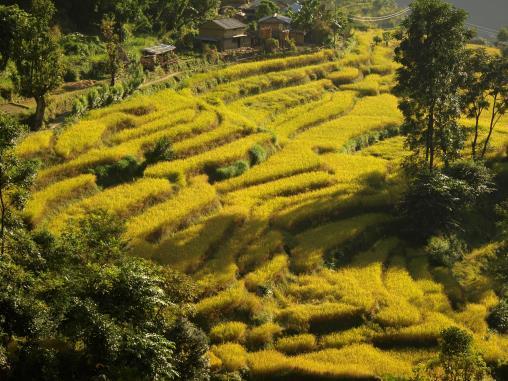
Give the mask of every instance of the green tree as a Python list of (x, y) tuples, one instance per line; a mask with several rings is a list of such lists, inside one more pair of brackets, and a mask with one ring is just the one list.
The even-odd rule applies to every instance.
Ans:
[(18, 18), (12, 58), (16, 65), (17, 73), (14, 77), (14, 82), (19, 92), (22, 96), (35, 98), (36, 104), (36, 109), (33, 126), (35, 130), (40, 129), (43, 123), (47, 104), (46, 98), (48, 93), (58, 87), (62, 81), (63, 70), (62, 55), (56, 34), (50, 28), (50, 24), (55, 13), (55, 7), (51, 0), (33, 0), (29, 15)]
[(26, 15), (26, 13), (22, 11), (16, 6), (0, 6), (0, 36), (3, 36), (0, 40), (0, 71), (5, 70), (8, 62), (12, 57), (15, 45), (15, 39), (17, 36), (17, 27)]
[(488, 135), (487, 136), (484, 142), (480, 158), (484, 158), (488, 148), (492, 134), (497, 124), (502, 116), (505, 115), (508, 108), (508, 59), (505, 57), (498, 57), (493, 59), (492, 59), (488, 68), (487, 79), (489, 87), (488, 94), (492, 100), (492, 104)]
[(24, 161), (17, 158), (14, 152), (14, 147), (17, 140), (21, 137), (25, 130), (14, 118), (6, 114), (0, 113), (0, 256), (3, 257), (5, 253), (7, 240), (20, 225), (19, 215), (17, 214), (23, 207), (27, 199), (28, 191), (33, 181), (36, 163), (32, 161)]
[(8, 254), (0, 264), (0, 276), (10, 283), (0, 283), (0, 348), (11, 347), (9, 351), (3, 351), (6, 364), (0, 374), (4, 380), (80, 380), (101, 379), (124, 380), (170, 380), (178, 377), (185, 379), (206, 380), (208, 373), (206, 354), (208, 349), (204, 334), (186, 319), (191, 310), (189, 304), (195, 300), (195, 286), (187, 276), (156, 265), (151, 262), (128, 255), (128, 244), (123, 238), (124, 226), (118, 218), (99, 210), (91, 213), (84, 219), (71, 221), (60, 237), (56, 238), (45, 232), (34, 236), (18, 234), (17, 245), (10, 246)]
[(488, 369), (482, 357), (473, 350), (473, 338), (469, 333), (456, 327), (450, 327), (441, 332), (439, 357), (432, 361), (424, 368), (422, 374), (414, 379), (421, 381), (455, 381), (459, 380), (470, 381), (483, 381), (488, 374)]
[(118, 27), (114, 17), (104, 17), (101, 22), (101, 33), (108, 59), (108, 69), (110, 76), (110, 85), (114, 87), (118, 76), (122, 68), (122, 40), (117, 28)]
[(401, 213), (406, 222), (406, 229), (419, 238), (425, 240), (432, 235), (453, 233), (461, 228), (460, 216), (464, 211), (475, 206), (477, 202), (483, 196), (493, 191), (493, 185), (492, 176), (488, 169), (480, 162), (463, 162), (459, 161), (444, 170), (438, 169), (431, 171), (427, 168), (422, 169), (417, 171), (416, 175), (412, 177), (401, 204)]
[(498, 32), (497, 36), (497, 40), (500, 42), (508, 42), (508, 27), (502, 27)]
[(278, 12), (279, 9), (277, 5), (271, 0), (261, 0), (260, 4), (259, 5), (256, 10), (256, 19), (258, 20), (266, 16), (270, 16)]
[(304, 0), (300, 11), (296, 13), (289, 12), (292, 19), (292, 24), (297, 28), (307, 32), (311, 37), (314, 43), (323, 44), (331, 44), (335, 42), (336, 36), (340, 36), (344, 39), (349, 38), (351, 29), (348, 19), (337, 7), (334, 2), (323, 0)]
[(383, 42), (384, 41), (386, 46), (388, 46), (390, 41), (391, 41), (392, 37), (392, 33), (388, 31), (384, 31), (382, 35)]
[(172, 1), (162, 0), (156, 0), (152, 2), (150, 9), (150, 14), (154, 22), (154, 27), (155, 31), (162, 35), (169, 33), (179, 36), (181, 32), (184, 28), (195, 28), (201, 23), (210, 18), (217, 15), (220, 4), (220, 0), (176, 0)]
[(397, 84), (394, 91), (401, 97), (399, 106), (404, 116), (404, 126), (407, 133), (406, 145), (418, 156), (423, 157), (430, 170), (434, 169), (437, 156), (449, 161), (456, 157), (465, 137), (457, 123), (460, 113), (460, 104), (457, 93), (461, 83), (466, 41), (470, 35), (464, 26), (466, 13), (440, 0), (416, 0), (411, 5), (412, 14), (403, 22), (399, 36), (400, 44), (396, 51), (395, 59), (402, 65), (397, 71)]
[(466, 115), (471, 118), (475, 118), (474, 135), (472, 143), (472, 158), (476, 160), (477, 154), (477, 149), (479, 134), (479, 121), (484, 111), (488, 109), (489, 105), (487, 94), (490, 86), (487, 74), (489, 69), (491, 58), (484, 48), (470, 51), (467, 59), (465, 69), (466, 76), (463, 86), (464, 90), (463, 99)]

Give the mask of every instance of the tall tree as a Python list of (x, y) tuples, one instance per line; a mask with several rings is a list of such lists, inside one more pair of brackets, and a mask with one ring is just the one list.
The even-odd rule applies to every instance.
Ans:
[(22, 18), (27, 15), (16, 6), (0, 6), (0, 71), (4, 70), (9, 60), (12, 56), (15, 44), (15, 40), (17, 31), (17, 26), (22, 22)]
[(479, 134), (479, 121), (484, 111), (488, 109), (489, 105), (487, 94), (489, 87), (489, 82), (487, 74), (491, 58), (488, 54), (485, 49), (481, 49), (471, 51), (467, 58), (465, 70), (466, 76), (464, 83), (464, 90), (463, 98), (466, 115), (471, 118), (475, 118), (474, 135), (472, 143), (472, 158), (475, 159), (477, 155), (477, 149)]
[(175, 0), (171, 1), (163, 0), (154, 0), (150, 9), (150, 13), (154, 21), (154, 30), (160, 34), (173, 33), (178, 35), (184, 27), (197, 27), (200, 23), (217, 14), (220, 4), (220, 0)]
[(195, 298), (195, 287), (189, 277), (127, 254), (128, 246), (123, 239), (124, 227), (119, 218), (99, 210), (89, 213), (85, 219), (71, 221), (59, 237), (53, 237), (48, 233), (18, 235), (18, 246), (10, 247), (8, 254), (0, 263), (0, 278), (8, 281), (0, 283), (0, 355), (3, 348), (10, 347), (9, 351), (4, 350), (6, 366), (0, 363), (0, 378), (7, 381), (22, 380), (79, 380), (171, 380), (177, 378), (184, 380), (208, 380), (207, 344), (203, 333), (190, 323), (186, 317)]
[(18, 18), (16, 36), (14, 40), (13, 59), (16, 65), (17, 73), (14, 78), (17, 89), (22, 96), (35, 98), (36, 104), (36, 111), (33, 126), (35, 130), (40, 129), (43, 123), (47, 102), (46, 98), (48, 93), (59, 86), (62, 81), (63, 66), (62, 61), (62, 55), (56, 34), (51, 31), (50, 24), (55, 12), (55, 7), (51, 0), (33, 0), (30, 13), (25, 17)]
[(480, 381), (488, 379), (488, 369), (485, 362), (481, 356), (473, 350), (473, 337), (467, 332), (456, 327), (450, 327), (441, 332), (439, 356), (424, 367), (420, 369), (414, 380), (443, 381), (456, 381), (460, 380), (469, 381)]
[(270, 16), (278, 12), (278, 6), (271, 0), (261, 0), (261, 2), (256, 10), (256, 19), (258, 20), (266, 16)]
[(457, 152), (451, 152), (462, 146), (459, 140), (450, 145), (448, 139), (464, 139), (457, 122), (460, 115), (460, 104), (457, 93), (462, 80), (461, 76), (466, 42), (470, 34), (465, 28), (466, 13), (440, 0), (416, 0), (411, 5), (411, 15), (403, 22), (399, 36), (400, 44), (396, 51), (395, 59), (402, 65), (397, 71), (397, 84), (394, 91), (401, 97), (399, 106), (404, 116), (404, 126), (408, 134), (406, 144), (419, 156), (423, 156), (430, 170), (435, 166), (436, 156), (446, 159), (455, 157)]
[(122, 50), (121, 37), (118, 31), (117, 24), (114, 17), (110, 16), (103, 19), (101, 23), (101, 32), (108, 58), (108, 68), (110, 76), (110, 81), (111, 87), (115, 85), (119, 73), (122, 65)]
[(22, 209), (27, 198), (28, 190), (31, 185), (34, 175), (35, 163), (31, 161), (24, 161), (17, 158), (14, 152), (14, 147), (16, 142), (23, 133), (24, 129), (13, 117), (0, 113), (0, 256), (3, 257), (5, 253), (7, 239), (19, 225), (19, 217), (15, 212)]
[(484, 142), (481, 157), (484, 158), (488, 148), (492, 134), (501, 117), (505, 114), (508, 109), (508, 59), (505, 57), (495, 57), (490, 63), (488, 68), (487, 79), (489, 86), (489, 90), (488, 94), (492, 100), (491, 113), (490, 117), (489, 130), (488, 134)]

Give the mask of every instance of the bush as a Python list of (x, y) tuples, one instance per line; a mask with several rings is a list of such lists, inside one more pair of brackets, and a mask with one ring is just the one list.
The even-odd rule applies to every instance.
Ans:
[(72, 67), (67, 67), (64, 73), (63, 78), (64, 82), (74, 82), (79, 80), (80, 78), (80, 74), (78, 70), (76, 68)]
[(490, 327), (497, 330), (499, 332), (504, 334), (508, 333), (508, 300), (502, 300), (499, 304), (494, 307), (488, 316), (487, 321)]
[(149, 149), (145, 151), (144, 155), (145, 157), (145, 161), (144, 163), (145, 167), (152, 164), (163, 161), (169, 161), (174, 158), (174, 154), (170, 140), (168, 137), (163, 137), (156, 142), (154, 146)]
[(465, 244), (454, 235), (449, 236), (435, 236), (430, 238), (426, 247), (426, 251), (432, 264), (439, 266), (451, 267), (456, 262), (462, 258), (465, 248)]
[(270, 53), (272, 53), (279, 49), (279, 41), (273, 38), (268, 38), (270, 39), (265, 40), (264, 44), (264, 48), (265, 52)]
[(133, 181), (143, 175), (144, 166), (131, 156), (127, 156), (113, 164), (99, 166), (89, 172), (96, 175), (98, 185), (104, 187), (109, 187), (120, 184)]
[(416, 168), (416, 174), (410, 182), (401, 206), (402, 215), (405, 217), (409, 231), (421, 238), (426, 239), (430, 236), (437, 233), (445, 234), (450, 233), (460, 228), (460, 214), (466, 209), (474, 205), (481, 196), (492, 191), (492, 178), (488, 170), (481, 164), (466, 162), (460, 162), (447, 169), (430, 171), (426, 169)]
[(261, 146), (257, 144), (249, 149), (249, 153), (251, 165), (255, 165), (259, 164), (263, 162), (267, 159), (267, 153), (265, 149)]
[(213, 177), (213, 180), (219, 181), (228, 179), (239, 176), (247, 171), (250, 167), (249, 163), (244, 160), (239, 160), (233, 164), (228, 166), (217, 168)]

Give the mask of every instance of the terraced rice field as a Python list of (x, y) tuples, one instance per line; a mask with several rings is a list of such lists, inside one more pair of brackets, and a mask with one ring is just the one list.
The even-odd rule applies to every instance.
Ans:
[[(409, 248), (391, 234), (392, 207), (404, 186), (397, 167), (406, 154), (401, 136), (385, 134), (400, 125), (402, 118), (397, 108), (397, 99), (390, 94), (395, 67), (391, 47), (370, 46), (375, 32), (356, 33), (357, 43), (345, 56), (327, 50), (300, 56), (241, 64), (191, 77), (182, 91), (167, 90), (151, 95), (138, 95), (125, 102), (95, 112), (59, 133), (45, 131), (30, 136), (18, 148), (19, 155), (43, 158), (46, 165), (39, 173), (26, 216), (38, 230), (45, 228), (58, 233), (70, 218), (80, 217), (94, 208), (103, 208), (124, 218), (134, 253), (191, 274), (202, 289), (202, 297), (196, 307), (196, 320), (211, 336), (210, 362), (214, 372), (246, 371), (254, 380), (286, 379), (290, 380), (367, 379), (387, 375), (408, 376), (416, 363), (434, 354), (440, 330), (454, 324), (474, 332), (476, 344), (489, 362), (508, 356), (508, 338), (489, 333), (485, 321), (488, 308), (497, 302), (492, 292), (478, 292), (460, 309), (453, 308), (448, 292), (421, 252)], [(113, 163), (130, 154), (142, 160), (144, 151), (164, 136), (172, 140), (176, 159), (147, 166), (142, 179), (102, 190), (89, 170), (101, 164)], [(213, 180), (214, 170), (240, 162), (247, 163), (248, 170), (236, 177)], [(499, 131), (494, 138), (496, 148), (506, 142), (508, 135)]]

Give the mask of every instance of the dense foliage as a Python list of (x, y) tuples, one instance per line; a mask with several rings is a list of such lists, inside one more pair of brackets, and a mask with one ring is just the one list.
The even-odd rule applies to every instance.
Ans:
[[(1, 371), (6, 380), (30, 379), (35, 380), (65, 379), (70, 380), (88, 380), (93, 378), (146, 380), (161, 379), (203, 379), (207, 364), (203, 357), (206, 352), (206, 338), (185, 319), (188, 311), (184, 306), (194, 299), (192, 282), (186, 277), (143, 260), (126, 255), (127, 246), (121, 237), (124, 228), (117, 219), (98, 211), (79, 221), (72, 223), (58, 239), (45, 233), (18, 235), (10, 242), (0, 270), (3, 279), (0, 297), (4, 361)], [(4, 349), (15, 345), (16, 349)]]

